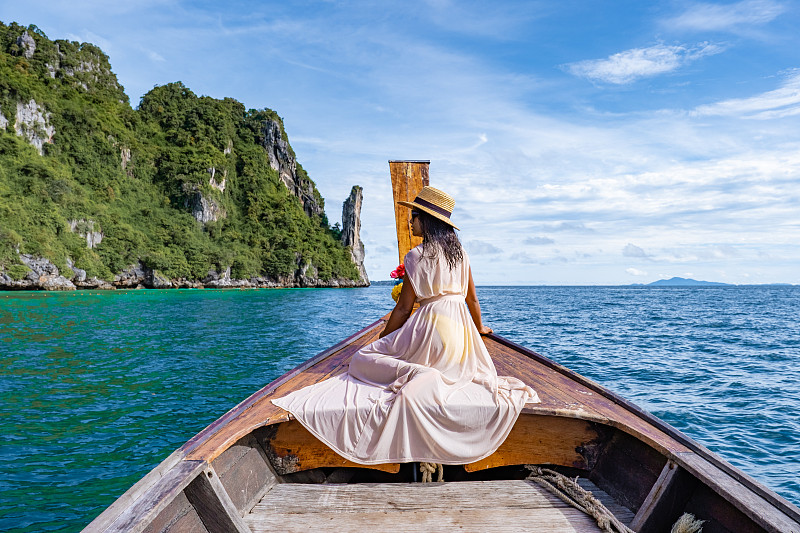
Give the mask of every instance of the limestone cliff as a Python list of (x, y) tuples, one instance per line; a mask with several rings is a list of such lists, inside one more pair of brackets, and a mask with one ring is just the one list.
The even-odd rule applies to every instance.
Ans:
[[(44, 144), (52, 144), (55, 133), (55, 128), (51, 125), (50, 120), (51, 114), (45, 110), (43, 106), (38, 104), (35, 100), (31, 99), (28, 101), (17, 101), (13, 127), (14, 132), (36, 148), (40, 155), (43, 155), (43, 150)], [(0, 108), (0, 129), (7, 130), (9, 126), (9, 121), (4, 114), (2, 108)]]
[(299, 171), (294, 152), (288, 142), (284, 137), (281, 123), (276, 120), (264, 120), (262, 132), (262, 145), (267, 152), (271, 168), (277, 171), (281, 180), (290, 192), (299, 199), (307, 215), (322, 215), (325, 211), (320, 199), (315, 192), (314, 183), (306, 176), (304, 171)]
[(179, 81), (152, 88), (134, 110), (111, 68), (108, 56), (94, 44), (50, 39), (37, 27), (0, 23), (0, 289), (44, 289), (170, 287), (323, 287), (362, 286), (367, 283), (363, 267), (363, 247), (358, 236), (360, 196), (350, 201), (345, 218), (347, 245), (339, 240), (340, 231), (330, 227), (320, 192), (298, 161), (280, 115), (270, 108), (252, 109), (233, 99), (198, 96)]
[[(221, 218), (225, 218), (226, 214), (225, 210), (213, 196), (207, 194), (203, 194), (199, 186), (189, 183), (184, 183), (182, 188), (185, 195), (184, 205), (190, 209), (195, 219), (199, 222), (203, 224), (210, 222), (216, 222)], [(210, 185), (214, 188), (219, 189), (212, 175), (210, 181)], [(224, 189), (224, 180), (223, 182), (223, 191)]]
[(365, 252), (363, 243), (360, 238), (360, 234), (361, 224), (360, 217), (363, 195), (363, 189), (359, 186), (353, 186), (350, 195), (343, 204), (342, 217), (342, 230), (341, 239), (343, 244), (350, 249), (352, 259), (358, 270), (360, 279), (365, 285), (369, 285), (369, 280), (364, 266)]

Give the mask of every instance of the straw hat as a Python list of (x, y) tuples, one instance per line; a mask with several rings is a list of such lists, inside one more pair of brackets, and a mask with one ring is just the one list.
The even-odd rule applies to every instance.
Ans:
[(446, 223), (456, 229), (459, 229), (450, 219), (455, 203), (454, 199), (442, 191), (430, 186), (425, 186), (418, 194), (412, 202), (402, 201), (398, 202), (398, 204), (425, 212), (430, 215)]

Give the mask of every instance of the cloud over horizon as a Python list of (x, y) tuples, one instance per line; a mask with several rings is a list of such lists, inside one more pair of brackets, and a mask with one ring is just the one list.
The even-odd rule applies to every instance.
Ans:
[(566, 70), (576, 76), (583, 77), (591, 81), (615, 84), (626, 84), (631, 83), (641, 78), (650, 77), (674, 71), (703, 57), (718, 54), (724, 51), (724, 46), (703, 42), (694, 46), (657, 44), (646, 48), (636, 48), (614, 54), (605, 59), (585, 60), (565, 65)]
[(786, 11), (787, 7), (782, 3), (769, 0), (746, 0), (731, 4), (698, 3), (690, 6), (681, 14), (666, 20), (664, 24), (672, 28), (699, 31), (728, 31), (735, 30), (740, 28), (767, 24)]
[(800, 114), (800, 69), (795, 69), (781, 84), (778, 88), (761, 94), (745, 98), (732, 99), (710, 104), (698, 106), (692, 113), (697, 116), (736, 116), (748, 119), (768, 120), (794, 116)]

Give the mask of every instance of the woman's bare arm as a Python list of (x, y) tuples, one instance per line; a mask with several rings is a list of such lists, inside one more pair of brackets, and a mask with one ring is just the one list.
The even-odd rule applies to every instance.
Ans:
[(407, 276), (404, 276), (401, 291), (396, 305), (392, 312), (383, 332), (378, 336), (381, 338), (400, 328), (407, 320), (411, 314), (416, 299), (416, 295), (411, 283), (407, 281)]
[(482, 324), (481, 311), (470, 267), (469, 275), (468, 288), (466, 299), (467, 306), (478, 331), (482, 335), (487, 335), (493, 333), (492, 329)]

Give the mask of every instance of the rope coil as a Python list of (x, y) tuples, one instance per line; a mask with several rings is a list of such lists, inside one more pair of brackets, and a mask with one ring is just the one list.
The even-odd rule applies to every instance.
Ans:
[[(636, 533), (617, 519), (593, 494), (582, 487), (577, 482), (578, 476), (574, 480), (555, 471), (532, 465), (524, 465), (532, 473), (525, 479), (535, 482), (549, 491), (566, 503), (593, 517), (600, 528), (607, 533)], [(685, 512), (672, 527), (670, 533), (701, 533), (704, 521), (696, 519), (694, 515)]]
[(432, 463), (420, 462), (420, 472), (422, 473), (422, 477), (421, 482), (426, 483), (433, 481), (433, 474), (438, 471), (438, 477), (437, 482), (444, 482), (443, 469), (443, 465), (438, 463)]
[(593, 517), (600, 529), (607, 533), (636, 533), (621, 522), (590, 492), (582, 488), (577, 482), (577, 477), (573, 480), (555, 471), (532, 465), (524, 465), (532, 473), (525, 479), (535, 482), (558, 497), (566, 503)]

